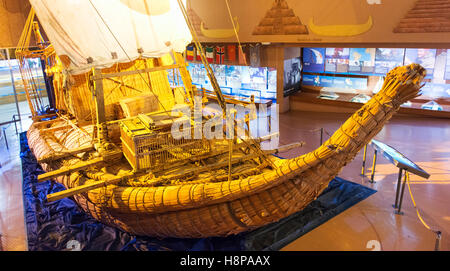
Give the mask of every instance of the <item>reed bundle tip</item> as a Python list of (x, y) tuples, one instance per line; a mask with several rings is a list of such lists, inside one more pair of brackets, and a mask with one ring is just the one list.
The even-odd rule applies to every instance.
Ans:
[(420, 88), (423, 87), (422, 82), (426, 75), (426, 70), (421, 65), (414, 63), (412, 64), (394, 68), (387, 75), (384, 84), (380, 93), (383, 93), (389, 97), (391, 97), (393, 103), (399, 106), (399, 105), (420, 95), (419, 92)]
[(412, 82), (416, 84), (419, 84), (425, 77), (427, 73), (425, 68), (424, 68), (419, 64), (413, 63), (408, 65), (397, 67), (393, 69), (387, 74), (386, 79), (392, 79), (394, 78), (404, 84), (406, 84)]

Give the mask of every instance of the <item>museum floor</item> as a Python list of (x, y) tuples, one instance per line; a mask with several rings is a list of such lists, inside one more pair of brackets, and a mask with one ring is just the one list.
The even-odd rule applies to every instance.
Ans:
[[(348, 180), (373, 188), (378, 192), (340, 214), (283, 248), (285, 250), (370, 250), (370, 245), (379, 242), (382, 250), (433, 250), (435, 245), (435, 235), (424, 227), (418, 219), (407, 189), (406, 188), (403, 206), (404, 216), (396, 215), (392, 207), (395, 197), (395, 191), (398, 171), (392, 164), (382, 157), (378, 158), (377, 168), (374, 184), (369, 183), (368, 179), (360, 176), (362, 152), (352, 162), (343, 169), (339, 176)], [(375, 138), (394, 147), (431, 174), (429, 181), (411, 174), (411, 186), (414, 197), (424, 219), (430, 226), (443, 232), (440, 250), (450, 250), (450, 120), (440, 119), (395, 116)], [(9, 151), (5, 147), (3, 138), (0, 142), (0, 224), (0, 250), (27, 250), (23, 213), (21, 178), (18, 138), (12, 127), (7, 130), (8, 134)], [(289, 157), (310, 151), (319, 145), (320, 135), (317, 129), (322, 128), (331, 135), (346, 119), (349, 114), (325, 113), (293, 111), (280, 115), (280, 144), (286, 144), (303, 139), (307, 143), (305, 147), (285, 153), (284, 157)], [(369, 173), (374, 150), (368, 147), (366, 172)]]

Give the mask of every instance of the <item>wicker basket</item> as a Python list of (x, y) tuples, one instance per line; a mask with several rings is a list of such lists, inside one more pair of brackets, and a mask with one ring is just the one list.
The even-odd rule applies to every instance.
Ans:
[(137, 117), (130, 119), (124, 120), (120, 122), (122, 148), (124, 155), (135, 171), (160, 168), (170, 163), (190, 158), (195, 155), (200, 155), (211, 151), (211, 144), (214, 142), (203, 139), (174, 139), (170, 131), (157, 132), (144, 122), (142, 118)]

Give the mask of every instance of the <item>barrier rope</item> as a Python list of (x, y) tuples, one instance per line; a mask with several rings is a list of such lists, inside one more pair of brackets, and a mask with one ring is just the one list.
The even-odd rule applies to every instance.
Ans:
[[(323, 129), (324, 132), (330, 137), (331, 137), (331, 135), (330, 132), (329, 134), (327, 130)], [(320, 130), (320, 129), (319, 128), (319, 130)]]
[(442, 234), (441, 231), (432, 229), (423, 219), (416, 204), (410, 185), (410, 183), (409, 172), (406, 172), (406, 180), (408, 187), (409, 193), (411, 198), (418, 217), (421, 222), (424, 226), (425, 228), (432, 232), (436, 234), (436, 239), (435, 250), (438, 251), (440, 246), (441, 234)]
[[(435, 251), (439, 251), (440, 249), (440, 244), (442, 233), (441, 231), (437, 230), (434, 229), (429, 226), (422, 217), (420, 213), (413, 195), (411, 190), (409, 172), (405, 171), (406, 184), (407, 184), (410, 196), (414, 207), (416, 211), (417, 216), (419, 220), (423, 225), (426, 229), (432, 232), (437, 235), (436, 236)], [(323, 128), (323, 132), (329, 136), (332, 136), (324, 129)], [(313, 131), (315, 130), (310, 130)]]
[(297, 131), (311, 132), (311, 133), (320, 131), (322, 128), (318, 128), (316, 129), (294, 129)]

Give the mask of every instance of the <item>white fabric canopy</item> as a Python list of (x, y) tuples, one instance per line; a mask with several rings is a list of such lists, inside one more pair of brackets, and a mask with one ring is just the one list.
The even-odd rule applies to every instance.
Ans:
[(128, 62), (139, 57), (141, 52), (144, 57), (159, 57), (173, 50), (177, 52), (183, 52), (188, 44), (192, 41), (192, 37), (176, 0), (30, 0), (41, 24), (59, 56), (66, 55), (72, 60), (68, 71), (74, 74), (84, 73), (94, 66), (99, 68), (108, 67), (117, 62)]

